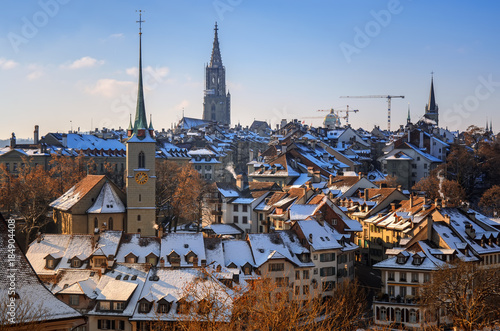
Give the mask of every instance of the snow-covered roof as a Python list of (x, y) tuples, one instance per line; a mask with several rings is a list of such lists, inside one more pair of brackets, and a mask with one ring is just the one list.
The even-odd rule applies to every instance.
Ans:
[(67, 211), (70, 209), (85, 196), (88, 192), (102, 181), (106, 177), (103, 175), (87, 175), (87, 176), (67, 191), (60, 197), (51, 203), (49, 206), (60, 210)]
[(290, 214), (290, 220), (304, 220), (308, 218), (309, 216), (314, 215), (315, 212), (319, 205), (315, 204), (294, 204), (289, 208)]
[[(31, 266), (26, 257), (16, 243), (11, 248), (9, 241), (7, 222), (0, 215), (0, 260), (5, 262), (0, 270), (0, 296), (5, 301), (11, 294), (9, 289), (12, 279), (13, 269), (15, 275), (16, 311), (22, 311), (22, 318), (26, 321), (49, 323), (53, 321), (75, 319), (79, 321), (84, 322), (83, 316), (77, 311), (55, 297), (40, 281), (35, 271)], [(7, 324), (7, 318), (3, 316), (1, 324)], [(15, 255), (15, 261), (8, 255)], [(20, 321), (16, 317), (16, 322)]]
[(232, 224), (215, 223), (213, 224), (208, 225), (203, 229), (211, 230), (217, 235), (241, 235), (243, 231)]
[(303, 234), (315, 251), (324, 250), (341, 249), (342, 245), (339, 244), (336, 239), (331, 232), (326, 230), (326, 225), (322, 225), (313, 219), (308, 221), (297, 221), (295, 225), (299, 226)]
[(160, 244), (158, 238), (150, 237), (141, 237), (140, 234), (124, 234), (122, 237), (121, 243), (118, 250), (116, 254), (116, 260), (119, 262), (125, 262), (128, 255), (132, 254), (137, 257), (136, 263), (147, 263), (146, 257), (151, 254), (153, 254), (157, 257), (160, 257)]
[(123, 231), (106, 231), (100, 234), (96, 250), (92, 253), (95, 255), (102, 255), (107, 256), (111, 255), (116, 256), (117, 251), (122, 235)]
[(113, 188), (111, 184), (107, 181), (103, 186), (96, 200), (92, 206), (87, 210), (87, 213), (94, 213), (98, 214), (103, 213), (123, 213), (127, 210), (125, 206)]
[(127, 301), (136, 289), (139, 284), (136, 283), (114, 279), (110, 279), (101, 291), (97, 297), (97, 300), (116, 301)]
[(206, 260), (204, 244), (203, 238), (203, 234), (201, 233), (169, 233), (165, 234), (163, 238), (161, 238), (161, 255), (165, 260), (165, 266), (170, 266), (167, 256), (171, 253), (175, 251), (180, 257), (180, 266), (185, 267), (191, 266), (194, 264), (186, 262), (185, 256), (191, 251), (197, 255), (199, 261)]

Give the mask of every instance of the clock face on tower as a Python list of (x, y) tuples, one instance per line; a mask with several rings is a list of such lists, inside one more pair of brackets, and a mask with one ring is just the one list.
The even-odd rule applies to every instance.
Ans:
[(144, 184), (148, 181), (148, 177), (147, 173), (143, 172), (139, 172), (135, 174), (135, 179), (138, 184)]

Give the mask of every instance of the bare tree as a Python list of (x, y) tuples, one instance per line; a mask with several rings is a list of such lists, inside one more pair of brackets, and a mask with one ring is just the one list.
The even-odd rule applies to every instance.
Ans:
[(453, 264), (445, 265), (433, 274), (432, 282), (425, 285), (422, 289), (421, 299), (423, 304), (436, 311), (443, 310), (451, 319), (455, 327), (460, 329), (469, 331), (486, 327), (500, 321), (500, 268), (497, 267), (488, 269), (480, 268), (476, 263), (459, 261)]

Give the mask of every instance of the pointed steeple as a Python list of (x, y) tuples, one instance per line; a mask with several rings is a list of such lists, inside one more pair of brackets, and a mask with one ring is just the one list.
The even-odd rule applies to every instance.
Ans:
[(146, 115), (143, 89), (142, 66), (142, 23), (144, 22), (142, 19), (142, 13), (140, 10), (140, 18), (138, 22), (139, 24), (139, 65), (138, 70), (139, 68), (138, 90), (136, 111), (133, 132), (137, 134), (139, 130), (145, 130), (148, 128)]
[(214, 36), (213, 48), (210, 62), (209, 66), (212, 67), (222, 67), (222, 62), (218, 38), (218, 26), (216, 21), (214, 31), (215, 31)]
[(485, 128), (485, 132), (488, 132), (488, 119), (486, 116), (486, 123)]
[(408, 103), (408, 109), (407, 120), (407, 124), (410, 124), (411, 123), (410, 110), (410, 103)]
[(433, 75), (432, 73), (431, 82), (431, 86), (430, 90), (429, 101), (427, 105), (426, 113), (432, 112), (431, 113), (435, 112), (436, 108), (435, 97), (433, 83)]
[(490, 119), (490, 123), (489, 132), (492, 133), (493, 133), (492, 126), (492, 119)]

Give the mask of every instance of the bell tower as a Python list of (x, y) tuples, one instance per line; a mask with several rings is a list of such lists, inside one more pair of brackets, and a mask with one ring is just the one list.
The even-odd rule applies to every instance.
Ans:
[(127, 219), (125, 232), (134, 233), (139, 232), (145, 236), (155, 236), (156, 210), (155, 192), (156, 186), (155, 166), (156, 144), (154, 136), (154, 131), (151, 120), (148, 127), (146, 115), (143, 89), (142, 68), (142, 22), (142, 11), (139, 11), (140, 18), (138, 22), (139, 24), (139, 67), (138, 92), (135, 119), (133, 123), (131, 118), (128, 130), (128, 139), (126, 143), (126, 180), (127, 202)]
[(221, 55), (219, 46), (218, 35), (218, 28), (217, 23), (215, 23), (213, 48), (210, 63), (205, 68), (205, 85), (203, 111), (203, 119), (207, 121), (213, 121), (223, 125), (230, 125), (230, 92), (226, 94), (225, 73), (225, 68), (222, 63)]

